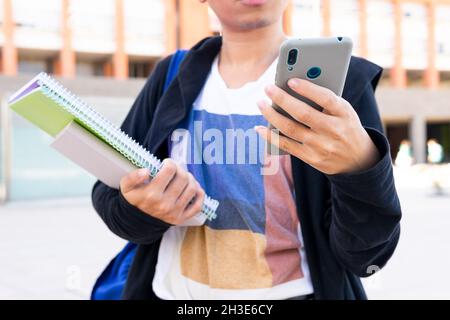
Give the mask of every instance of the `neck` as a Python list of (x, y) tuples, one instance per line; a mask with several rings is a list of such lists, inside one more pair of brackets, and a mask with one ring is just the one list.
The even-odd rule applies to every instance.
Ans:
[(282, 30), (281, 21), (265, 27), (243, 32), (241, 31), (227, 30), (225, 27), (222, 34), (223, 36), (223, 42), (220, 54), (220, 63), (233, 66), (251, 65), (255, 66), (263, 64), (267, 66), (277, 57), (280, 45), (286, 38)]
[(222, 34), (223, 38), (221, 51), (219, 57), (219, 72), (229, 88), (237, 88), (250, 81), (255, 81), (268, 68), (278, 55), (280, 45), (286, 38), (280, 21), (269, 26), (248, 31), (240, 32), (224, 29)]

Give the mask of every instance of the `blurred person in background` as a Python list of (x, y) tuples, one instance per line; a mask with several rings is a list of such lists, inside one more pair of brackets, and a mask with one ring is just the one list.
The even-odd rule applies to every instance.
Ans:
[(400, 167), (404, 167), (411, 166), (413, 163), (413, 158), (411, 144), (409, 140), (402, 140), (399, 147), (399, 150), (395, 159), (395, 165)]
[(446, 177), (445, 173), (440, 171), (444, 168), (438, 165), (441, 164), (444, 158), (444, 150), (442, 145), (438, 143), (437, 139), (429, 139), (427, 142), (427, 157), (428, 163), (432, 165), (430, 169), (430, 174), (435, 195), (440, 196), (444, 194), (444, 185)]
[[(171, 57), (162, 60), (151, 75), (123, 124), (122, 129), (160, 158), (168, 158), (155, 179), (149, 181), (149, 171), (142, 169), (122, 178), (120, 190), (113, 189), (100, 182), (95, 183), (92, 195), (94, 207), (111, 231), (138, 246), (128, 277), (123, 299), (366, 299), (360, 278), (372, 275), (372, 270), (382, 268), (393, 254), (399, 240), (401, 209), (395, 188), (388, 142), (383, 133), (374, 93), (382, 72), (380, 67), (361, 58), (352, 57), (343, 99), (328, 90), (298, 79), (293, 79), (289, 84), (293, 90), (324, 107), (325, 112), (321, 113), (273, 86), (280, 44), (286, 39), (282, 25), (283, 14), (288, 4), (288, 0), (199, 0), (210, 5), (222, 23), (222, 36), (203, 39), (189, 51), (170, 87), (163, 94), (163, 87)], [(263, 176), (260, 171), (263, 164), (187, 164), (183, 157), (190, 148), (186, 140), (175, 140), (176, 129), (185, 129), (196, 139), (202, 140), (193, 128), (196, 121), (200, 121), (204, 131), (213, 129), (223, 133), (227, 130), (257, 131), (264, 139), (275, 142), (266, 126), (271, 123), (283, 133), (277, 145), (289, 154), (277, 158), (279, 169), (275, 174)], [(220, 201), (216, 219), (201, 226), (181, 226), (200, 211), (205, 192)], [(267, 97), (309, 128), (275, 112), (266, 101)], [(256, 151), (245, 150), (247, 156)], [(202, 152), (209, 145), (201, 144)]]
[(444, 151), (442, 145), (438, 143), (436, 139), (429, 139), (427, 142), (427, 158), (429, 163), (433, 164), (437, 164), (441, 163), (444, 157)]

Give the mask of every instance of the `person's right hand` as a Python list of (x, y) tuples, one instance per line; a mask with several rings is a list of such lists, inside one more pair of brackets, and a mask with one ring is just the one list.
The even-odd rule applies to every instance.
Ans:
[(205, 197), (205, 193), (199, 184), (192, 175), (178, 165), (172, 160), (166, 158), (161, 169), (155, 177), (149, 181), (150, 178), (148, 169), (139, 169), (122, 178), (120, 184), (120, 191), (126, 200), (132, 205), (138, 208), (145, 213), (151, 216), (173, 225), (179, 225), (201, 212), (203, 202)]

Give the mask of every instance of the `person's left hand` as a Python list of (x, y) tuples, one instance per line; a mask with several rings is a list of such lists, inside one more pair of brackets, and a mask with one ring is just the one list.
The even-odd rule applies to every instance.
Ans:
[(348, 102), (328, 89), (314, 84), (308, 81), (299, 79), (291, 79), (288, 84), (291, 89), (302, 96), (314, 102), (323, 108), (323, 113), (317, 110), (274, 85), (266, 87), (266, 93), (271, 100), (293, 117), (296, 121), (289, 119), (272, 108), (267, 101), (262, 101), (257, 104), (266, 119), (283, 134), (283, 136), (265, 127), (260, 126), (255, 128), (260, 135), (269, 142), (292, 155), (302, 160), (323, 173), (328, 174), (354, 173), (368, 169), (375, 165), (380, 159), (379, 151), (362, 125), (356, 112)]

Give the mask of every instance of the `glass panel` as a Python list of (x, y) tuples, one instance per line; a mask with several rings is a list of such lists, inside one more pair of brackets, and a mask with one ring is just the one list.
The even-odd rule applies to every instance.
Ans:
[(450, 70), (450, 9), (450, 5), (440, 5), (436, 7), (436, 29), (437, 51), (437, 67), (441, 70)]
[(20, 59), (18, 65), (18, 69), (19, 73), (26, 74), (32, 74), (34, 75), (40, 72), (44, 72), (51, 73), (52, 71), (50, 67), (51, 62), (46, 60), (38, 59)]
[[(41, 199), (61, 197), (70, 197), (89, 196), (93, 185), (96, 179), (51, 148), (49, 144), (53, 141), (51, 137), (16, 114), (12, 113), (11, 117), (12, 129), (11, 169), (12, 176), (9, 194), (12, 201), (20, 200)], [(88, 98), (84, 100), (116, 124), (120, 124), (126, 115), (132, 103), (131, 99)]]
[(70, 17), (72, 25), (73, 35), (73, 46), (76, 51), (98, 53), (110, 53), (115, 51), (115, 4), (114, 0), (77, 0), (70, 2)]
[[(3, 11), (3, 5), (0, 5), (0, 45), (3, 45), (4, 41), (4, 37), (3, 24), (3, 20), (4, 16)], [(0, 4), (3, 4), (1, 1)]]
[(12, 179), (9, 193), (11, 201), (57, 197), (70, 197), (87, 195), (89, 189), (94, 181), (94, 179), (48, 146), (53, 141), (51, 137), (14, 113), (12, 116), (12, 148), (11, 152), (12, 168), (11, 167)]
[(125, 0), (124, 5), (126, 49), (127, 53), (133, 55), (160, 56), (164, 54), (165, 48), (165, 8), (162, 0), (152, 0), (148, 1), (136, 0)]
[(294, 7), (292, 19), (292, 23), (293, 35), (297, 37), (317, 37), (321, 36), (322, 30), (322, 19), (320, 7), (320, 1), (316, 0), (294, 0)]
[(349, 37), (353, 40), (354, 48), (353, 50), (354, 54), (359, 54), (360, 50), (359, 46), (360, 26), (359, 4), (358, 0), (333, 0), (330, 2), (331, 8), (330, 7), (331, 15), (331, 31), (333, 36), (344, 36)]
[(383, 67), (392, 67), (394, 63), (395, 23), (393, 9), (391, 1), (387, 0), (369, 0), (367, 3), (367, 15), (368, 19), (367, 23), (368, 31), (368, 51), (369, 59), (382, 66)]
[(62, 44), (61, 37), (61, 16), (62, 8), (60, 0), (41, 0), (37, 1), (21, 0), (12, 0), (13, 12), (13, 19), (17, 26), (14, 37), (16, 46), (26, 48), (34, 48), (38, 49), (43, 48), (56, 50), (60, 49)]
[(104, 63), (100, 62), (92, 61), (77, 61), (76, 68), (76, 73), (77, 77), (87, 77), (100, 76), (104, 76)]
[(425, 69), (427, 65), (427, 12), (424, 4), (406, 3), (402, 5), (403, 18), (402, 23), (403, 64), (406, 69)]

